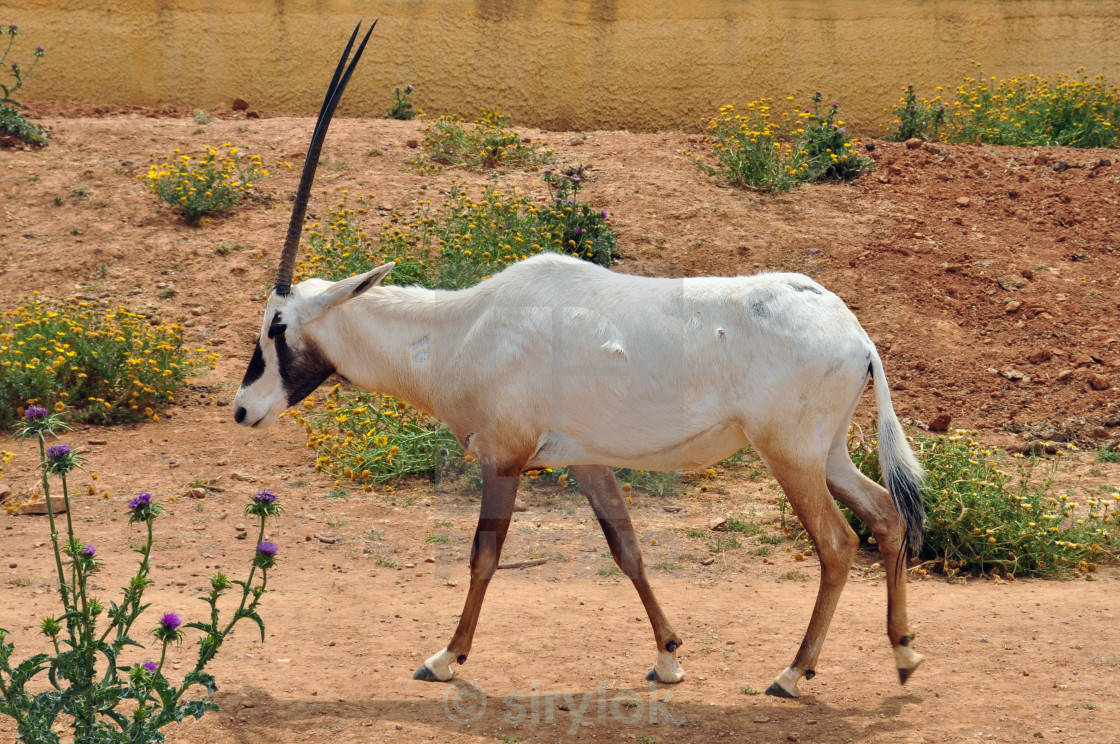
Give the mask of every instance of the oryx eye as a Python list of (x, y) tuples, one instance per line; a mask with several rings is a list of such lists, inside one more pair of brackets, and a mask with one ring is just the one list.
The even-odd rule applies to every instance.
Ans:
[(277, 336), (283, 334), (287, 328), (286, 324), (280, 323), (274, 323), (270, 325), (267, 335), (269, 339), (273, 339)]

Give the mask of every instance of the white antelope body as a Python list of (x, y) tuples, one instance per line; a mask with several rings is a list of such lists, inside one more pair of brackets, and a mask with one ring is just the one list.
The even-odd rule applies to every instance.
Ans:
[[(239, 424), (266, 425), (336, 372), (360, 388), (392, 394), (441, 419), (481, 464), (483, 475), (482, 511), (471, 554), (471, 582), (461, 620), (449, 644), (418, 669), (416, 679), (449, 681), (452, 662), (465, 663), (487, 585), (497, 567), (522, 470), (547, 466), (570, 466), (599, 519), (616, 562), (635, 585), (653, 626), (659, 656), (649, 678), (672, 683), (684, 678), (674, 652), (682, 644), (661, 611), (643, 569), (638, 541), (610, 465), (655, 470), (702, 467), (726, 457), (749, 442), (770, 469), (817, 548), (823, 574), (812, 618), (794, 661), (767, 689), (770, 694), (797, 698), (800, 677), (812, 677), (827, 629), (859, 542), (836, 506), (837, 499), (865, 521), (876, 536), (888, 570), (888, 634), (903, 683), (923, 658), (911, 650), (905, 603), (906, 546), (919, 547), (922, 533), (921, 471), (892, 408), (887, 384), (875, 346), (840, 299), (807, 277), (789, 273), (730, 278), (649, 279), (617, 274), (571, 257), (546, 253), (516, 264), (471, 289), (453, 292), (379, 285), (392, 264), (334, 283), (313, 279), (290, 286), (294, 254), (290, 230), (276, 289), (268, 300), (261, 335), (233, 409)], [(847, 456), (847, 430), (868, 379), (872, 379), (879, 416), (880, 459), (889, 491), (860, 474)], [(341, 95), (338, 71), (327, 101)], [(330, 111), (315, 129), (320, 146)], [(303, 224), (299, 199), (292, 220)]]

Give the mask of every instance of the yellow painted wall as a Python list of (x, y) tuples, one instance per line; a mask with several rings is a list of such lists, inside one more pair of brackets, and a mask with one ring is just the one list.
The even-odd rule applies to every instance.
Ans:
[[(1120, 84), (1120, 2), (1081, 0), (378, 0), (16, 0), (4, 4), (2, 22), (17, 22), (25, 33), (17, 41), (26, 49), (41, 43), (49, 52), (24, 94), (27, 98), (154, 106), (209, 107), (240, 97), (262, 110), (314, 113), (343, 43), (357, 19), (382, 18), (339, 112), (348, 115), (380, 116), (389, 105), (394, 84), (415, 83), (414, 101), (429, 114), (475, 114), (482, 105), (510, 115), (518, 123), (556, 129), (699, 129), (699, 121), (726, 103), (823, 91), (827, 101), (839, 101), (854, 131), (880, 132), (902, 86), (912, 81), (924, 93), (939, 85), (956, 86), (978, 61), (988, 75), (1072, 73), (1079, 67)], [(18, 48), (8, 60), (21, 60)]]

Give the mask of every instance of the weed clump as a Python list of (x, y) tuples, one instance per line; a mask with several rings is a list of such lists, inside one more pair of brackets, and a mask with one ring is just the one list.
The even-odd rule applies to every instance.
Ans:
[(918, 98), (911, 84), (906, 88), (898, 105), (893, 111), (896, 117), (890, 139), (903, 140), (914, 137), (952, 142), (1023, 146), (1117, 147), (1117, 123), (1120, 119), (1120, 92), (1099, 74), (1089, 81), (1079, 69), (1078, 76), (1060, 75), (1048, 79), (1035, 75), (1018, 76), (1007, 79), (985, 78), (978, 66), (976, 78), (966, 78), (951, 98), (942, 98), (943, 87), (937, 87), (933, 99)]
[(508, 117), (493, 111), (483, 110), (481, 116), (472, 123), (465, 123), (456, 117), (441, 117), (427, 126), (421, 146), (423, 153), (413, 160), (413, 165), (420, 173), (452, 167), (463, 167), (471, 169), (495, 168), (501, 166), (535, 167), (552, 159), (555, 153), (523, 140), (518, 132), (512, 129)]
[(8, 36), (7, 44), (0, 56), (0, 65), (12, 78), (10, 82), (0, 82), (0, 136), (8, 136), (33, 145), (42, 146), (47, 143), (47, 138), (40, 128), (25, 118), (20, 110), (24, 105), (12, 97), (25, 84), (45, 54), (43, 46), (37, 46), (31, 53), (33, 60), (29, 68), (15, 62), (7, 63), (7, 58), (14, 44), (15, 37), (21, 33), (17, 24), (0, 25), (0, 38)]
[[(920, 559), (939, 561), (945, 571), (982, 572), (998, 570), (1010, 576), (1060, 576), (1075, 571), (1087, 575), (1096, 570), (1096, 561), (1117, 555), (1120, 520), (1116, 506), (1120, 493), (1104, 498), (1093, 496), (1077, 499), (1071, 493), (1058, 494), (1053, 490), (1054, 461), (1038, 473), (1043, 462), (1034, 457), (1014, 456), (1011, 463), (976, 442), (969, 431), (960, 430), (952, 436), (934, 438), (916, 437), (919, 459), (926, 471), (924, 503), (927, 514), (925, 541)], [(856, 436), (849, 439), (851, 458), (866, 476), (878, 481), (880, 474), (875, 441)], [(866, 538), (869, 534), (867, 528), (849, 513), (849, 523)]]
[(802, 183), (824, 180), (851, 180), (872, 168), (872, 162), (857, 152), (859, 141), (850, 137), (839, 114), (839, 105), (834, 103), (822, 109), (823, 94), (816, 92), (811, 97), (813, 108), (776, 114), (772, 98), (749, 102), (744, 113), (737, 113), (735, 105), (722, 106), (718, 115), (709, 121), (706, 141), (717, 164), (713, 165), (696, 156), (693, 162), (710, 175), (726, 180), (739, 187), (774, 193), (789, 191)]
[(160, 322), (153, 324), (149, 318), (122, 308), (108, 309), (77, 299), (60, 301), (35, 295), (29, 302), (0, 315), (0, 427), (12, 426), (28, 406), (54, 401), (55, 411), (68, 411), (71, 420), (107, 424), (158, 418), (158, 411), (172, 400), (187, 376), (206, 360), (213, 364), (218, 354), (199, 349), (193, 353), (184, 347), (181, 326)]
[(212, 216), (228, 211), (253, 189), (259, 179), (268, 175), (259, 156), (247, 156), (228, 142), (220, 147), (207, 146), (202, 156), (197, 159), (189, 155), (181, 154), (178, 148), (174, 149), (175, 157), (149, 167), (148, 174), (136, 176), (147, 179), (150, 192), (179, 211), (188, 223), (196, 225), (206, 224)]

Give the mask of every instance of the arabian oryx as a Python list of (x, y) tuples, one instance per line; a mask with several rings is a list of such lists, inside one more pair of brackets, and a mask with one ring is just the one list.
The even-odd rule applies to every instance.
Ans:
[[(638, 540), (611, 466), (656, 470), (705, 467), (751, 443), (782, 488), (817, 549), (821, 567), (819, 592), (805, 636), (792, 662), (769, 686), (769, 694), (797, 698), (800, 678), (812, 678), (828, 627), (859, 543), (837, 506), (838, 500), (868, 524), (876, 537), (888, 571), (887, 630), (902, 683), (923, 659), (911, 649), (905, 598), (905, 558), (921, 545), (924, 517), (920, 493), (923, 474), (894, 412), (882, 363), (872, 342), (842, 300), (807, 277), (790, 273), (728, 278), (653, 279), (622, 275), (571, 257), (547, 253), (527, 259), (467, 290), (443, 291), (381, 285), (392, 263), (334, 283), (315, 278), (291, 285), (308, 194), (329, 121), (366, 41), (343, 72), (357, 29), (333, 76), (308, 152), (274, 289), (267, 301), (262, 329), (233, 408), (236, 422), (253, 427), (270, 424), (336, 372), (359, 388), (394, 395), (442, 420), (482, 467), (481, 511), (470, 556), (470, 584), (461, 618), (449, 644), (418, 668), (415, 679), (447, 681), (468, 656), (486, 589), (496, 570), (523, 470), (567, 465), (585, 493), (599, 521), (615, 561), (636, 588), (653, 627), (659, 656), (648, 679), (676, 683), (685, 676), (674, 655), (682, 642), (660, 608), (644, 571)], [(863, 476), (850, 461), (846, 446), (848, 426), (870, 378), (878, 411), (879, 453), (887, 489)]]

